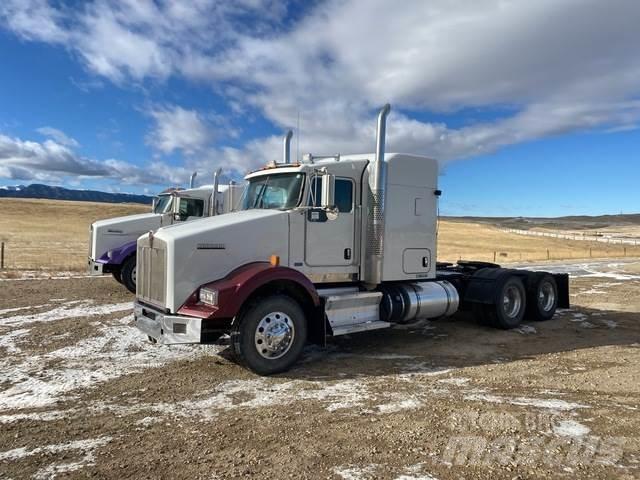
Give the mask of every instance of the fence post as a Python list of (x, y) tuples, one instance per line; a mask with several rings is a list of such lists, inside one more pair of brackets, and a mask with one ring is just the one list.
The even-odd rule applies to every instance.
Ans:
[(496, 260), (496, 251), (494, 251), (493, 254), (493, 261), (495, 264)]
[(590, 246), (589, 251), (590, 257), (592, 257), (592, 249)]
[(5, 243), (4, 242), (0, 242), (0, 269), (4, 269), (5, 247)]
[(547, 251), (547, 260), (550, 260), (550, 252), (548, 248)]

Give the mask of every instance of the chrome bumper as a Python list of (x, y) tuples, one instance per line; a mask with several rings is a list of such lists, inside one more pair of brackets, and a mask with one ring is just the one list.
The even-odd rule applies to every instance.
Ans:
[(100, 276), (104, 274), (103, 269), (103, 264), (95, 261), (90, 258), (88, 260), (88, 274), (94, 276)]
[(136, 327), (145, 334), (162, 344), (184, 344), (201, 343), (202, 339), (201, 334), (202, 319), (198, 318), (172, 315), (168, 315), (153, 308), (143, 305), (136, 301), (134, 304), (134, 316)]

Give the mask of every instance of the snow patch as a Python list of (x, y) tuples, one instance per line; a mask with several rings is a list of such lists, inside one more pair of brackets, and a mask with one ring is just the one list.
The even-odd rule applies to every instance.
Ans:
[(570, 402), (558, 399), (542, 399), (523, 397), (512, 398), (508, 397), (502, 397), (490, 394), (482, 393), (474, 393), (472, 394), (465, 395), (464, 399), (474, 401), (483, 401), (493, 403), (503, 403), (521, 406), (530, 406), (538, 408), (561, 411), (569, 411), (582, 408), (590, 408), (589, 406), (582, 404)]
[(35, 455), (50, 454), (55, 454), (64, 452), (68, 452), (76, 450), (83, 452), (92, 452), (97, 448), (105, 445), (113, 439), (109, 436), (97, 437), (99, 438), (71, 441), (66, 443), (49, 445), (28, 450), (27, 447), (22, 447), (0, 453), (0, 461), (4, 460), (15, 461)]
[(49, 304), (42, 304), (44, 305), (27, 306), (21, 307), (17, 307), (5, 309), (0, 309), (0, 315), (4, 315), (8, 313), (14, 312), (22, 310), (41, 308), (46, 307), (51, 305)]
[(423, 406), (423, 402), (413, 398), (403, 400), (379, 405), (378, 404), (378, 409), (379, 413), (384, 414), (394, 413), (405, 410), (410, 410), (419, 408)]
[(571, 420), (561, 420), (558, 424), (553, 426), (553, 431), (556, 435), (572, 437), (581, 437), (587, 435), (591, 430), (587, 427), (583, 425), (578, 422)]
[(148, 406), (153, 410), (164, 413), (190, 417), (194, 415), (199, 415), (205, 418), (215, 418), (219, 412), (243, 408), (258, 408), (290, 404), (302, 400), (314, 400), (325, 403), (325, 409), (332, 412), (337, 410), (357, 407), (362, 405), (363, 400), (370, 398), (370, 394), (364, 382), (353, 380), (345, 380), (329, 384), (296, 380), (278, 383), (268, 379), (253, 379), (249, 380), (234, 380), (223, 382), (216, 387), (207, 398), (183, 401), (171, 404), (157, 404)]
[(364, 466), (357, 466), (351, 465), (334, 467), (333, 473), (337, 475), (344, 480), (362, 480), (372, 478), (374, 478), (374, 472), (377, 466), (374, 464)]
[(25, 413), (0, 415), (0, 424), (7, 424), (19, 421), (31, 420), (36, 421), (55, 421), (66, 417), (72, 412), (71, 410), (65, 411), (59, 411), (54, 410), (50, 411)]
[(0, 348), (5, 348), (7, 353), (21, 353), (21, 348), (16, 345), (16, 340), (21, 339), (28, 335), (30, 331), (29, 329), (17, 329), (4, 334), (0, 335)]
[(470, 378), (460, 377), (458, 378), (451, 378), (441, 379), (437, 382), (444, 383), (459, 386), (463, 386), (467, 385), (470, 381)]
[(151, 417), (147, 416), (142, 419), (135, 422), (137, 426), (138, 425), (144, 427), (148, 427), (154, 424), (163, 422), (162, 421), (162, 419), (157, 417)]
[(0, 326), (16, 326), (39, 322), (49, 322), (69, 318), (87, 317), (97, 315), (106, 315), (133, 309), (131, 302), (115, 304), (93, 305), (93, 301), (82, 301), (81, 303), (71, 302), (60, 306), (46, 312), (8, 317), (0, 319)]
[[(0, 409), (14, 409), (37, 408), (53, 405), (76, 389), (90, 387), (129, 374), (152, 368), (156, 368), (171, 362), (207, 354), (212, 351), (217, 352), (216, 347), (164, 346), (160, 348), (151, 344), (143, 334), (134, 327), (120, 323), (99, 328), (95, 336), (83, 340), (75, 344), (48, 353), (21, 358), (11, 357), (0, 358), (0, 382), (9, 384), (10, 387), (0, 392)], [(104, 311), (109, 309), (94, 307), (93, 311)]]

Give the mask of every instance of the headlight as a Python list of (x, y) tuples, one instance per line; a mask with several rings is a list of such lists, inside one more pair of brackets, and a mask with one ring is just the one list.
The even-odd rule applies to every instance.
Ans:
[(213, 306), (217, 306), (218, 300), (218, 291), (213, 289), (201, 288), (199, 291), (199, 297), (201, 302)]

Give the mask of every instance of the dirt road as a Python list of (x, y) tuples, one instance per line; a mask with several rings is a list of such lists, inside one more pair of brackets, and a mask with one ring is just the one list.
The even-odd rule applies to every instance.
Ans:
[(613, 261), (539, 266), (557, 271), (570, 271), (574, 306), (550, 322), (527, 323), (515, 331), (499, 331), (480, 326), (464, 316), (336, 339), (325, 349), (307, 348), (303, 362), (289, 373), (269, 378), (259, 378), (229, 361), (225, 345), (168, 347), (151, 345), (131, 325), (130, 297), (111, 279), (0, 280), (0, 478), (236, 478), (435, 479), (466, 478), (640, 478), (640, 261)]

